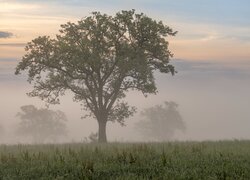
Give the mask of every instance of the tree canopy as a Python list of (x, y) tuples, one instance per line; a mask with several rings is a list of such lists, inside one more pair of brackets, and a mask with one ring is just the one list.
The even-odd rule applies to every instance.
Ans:
[(34, 90), (28, 94), (33, 97), (37, 96), (48, 103), (53, 104), (59, 103), (59, 97), (69, 90), (74, 93), (74, 101), (80, 101), (93, 117), (97, 119), (99, 126), (99, 142), (106, 142), (106, 125), (107, 121), (116, 121), (124, 125), (124, 120), (135, 112), (135, 108), (130, 106), (123, 100), (128, 90), (136, 90), (140, 91), (145, 95), (157, 92), (153, 71), (157, 70), (163, 73), (175, 73), (174, 67), (168, 63), (172, 55), (168, 48), (167, 36), (173, 36), (177, 33), (161, 22), (154, 20), (142, 13), (136, 14), (134, 9), (129, 11), (121, 11), (112, 16), (98, 12), (94, 12), (89, 16), (75, 23), (69, 22), (66, 24), (61, 25), (60, 33), (54, 39), (47, 36), (38, 37), (27, 44), (26, 49), (26, 53), (16, 68), (16, 75), (23, 71), (28, 70), (28, 81), (33, 84)]
[(67, 134), (67, 130), (66, 125), (65, 123), (67, 119), (65, 115), (62, 111), (54, 111), (47, 109), (37, 109), (35, 106), (31, 105), (26, 105), (21, 107), (22, 112), (19, 112), (17, 115), (20, 119), (21, 120), (17, 128), (16, 133), (23, 136), (31, 137), (35, 143), (42, 143), (46, 141), (51, 142), (52, 142), (56, 141), (59, 137), (63, 137)]
[(170, 101), (170, 102), (166, 101), (165, 103), (164, 101), (164, 106), (160, 105), (157, 105), (153, 107), (145, 109), (141, 114), (143, 118), (142, 120), (137, 123), (135, 127), (139, 132), (140, 133), (149, 140), (165, 141), (172, 139), (176, 130), (184, 131), (186, 129), (185, 124), (177, 108), (179, 106), (174, 102)]

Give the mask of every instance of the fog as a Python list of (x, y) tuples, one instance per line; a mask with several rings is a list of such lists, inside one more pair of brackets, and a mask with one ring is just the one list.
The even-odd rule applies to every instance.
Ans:
[[(120, 141), (124, 142), (147, 141), (137, 131), (134, 127), (135, 123), (141, 120), (140, 113), (144, 108), (148, 108), (158, 104), (162, 104), (165, 101), (174, 101), (179, 105), (178, 109), (186, 125), (186, 132), (176, 132), (173, 140), (213, 140), (236, 139), (250, 139), (250, 113), (249, 109), (250, 105), (250, 68), (249, 64), (242, 62), (231, 64), (227, 63), (227, 67), (222, 63), (209, 61), (199, 62), (184, 60), (172, 60), (172, 64), (176, 67), (178, 73), (174, 76), (163, 74), (155, 73), (158, 90), (158, 95), (149, 95), (146, 99), (140, 92), (134, 91), (127, 93), (126, 101), (130, 104), (137, 107), (137, 114), (126, 120), (126, 126), (122, 127), (117, 123), (109, 122), (107, 128), (107, 136), (109, 141)], [(32, 90), (32, 86), (26, 80), (27, 76), (23, 75), (19, 76), (14, 76), (14, 69), (18, 61), (11, 59), (2, 59), (0, 71), (0, 124), (3, 128), (3, 132), (0, 139), (1, 143), (13, 144), (14, 143), (30, 143), (15, 135), (14, 131), (17, 124), (20, 120), (16, 115), (20, 110), (20, 106), (32, 104), (39, 108), (45, 107), (45, 103), (37, 98), (29, 98), (26, 93)], [(69, 91), (65, 96), (61, 97), (61, 101), (60, 105), (51, 105), (50, 109), (63, 111), (67, 117), (68, 136), (59, 142), (83, 142), (85, 137), (88, 137), (91, 132), (97, 132), (97, 123), (95, 119), (90, 118), (82, 119), (81, 117), (88, 113), (84, 111), (79, 103), (73, 102), (72, 95)]]

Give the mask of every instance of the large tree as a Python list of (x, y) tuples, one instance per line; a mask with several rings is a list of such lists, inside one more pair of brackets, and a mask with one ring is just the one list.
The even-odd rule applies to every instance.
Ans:
[(137, 15), (134, 10), (122, 11), (113, 16), (93, 11), (92, 15), (81, 20), (76, 23), (69, 22), (61, 26), (60, 34), (53, 39), (47, 36), (39, 37), (28, 43), (26, 47), (26, 53), (16, 68), (16, 75), (24, 70), (28, 70), (28, 81), (33, 84), (34, 90), (28, 94), (33, 97), (37, 96), (51, 104), (59, 103), (59, 96), (64, 94), (67, 89), (73, 92), (75, 101), (80, 101), (84, 106), (97, 121), (99, 126), (99, 142), (106, 142), (106, 125), (108, 121), (116, 121), (124, 125), (124, 119), (135, 113), (135, 108), (130, 106), (122, 100), (129, 89), (141, 91), (144, 95), (157, 92), (153, 73), (156, 69), (163, 73), (175, 73), (174, 67), (169, 64), (169, 60), (172, 55), (168, 48), (167, 36), (174, 36), (176, 33), (162, 22), (154, 20), (142, 13)]
[(16, 132), (17, 134), (22, 136), (31, 137), (35, 143), (42, 143), (46, 141), (49, 142), (53, 142), (57, 140), (57, 139), (66, 135), (67, 133), (66, 125), (65, 123), (67, 119), (65, 115), (62, 111), (55, 111), (43, 108), (39, 109), (32, 105), (26, 105), (21, 107), (22, 112), (20, 112), (16, 115), (22, 120), (18, 124)]
[(171, 102), (165, 101), (163, 106), (161, 105), (157, 105), (153, 107), (145, 109), (141, 114), (143, 118), (142, 120), (138, 122), (135, 126), (138, 131), (145, 137), (148, 139), (146, 140), (151, 140), (164, 141), (169, 140), (173, 137), (176, 130), (185, 131), (186, 127), (181, 115), (178, 110), (178, 106), (175, 102), (169, 101)]

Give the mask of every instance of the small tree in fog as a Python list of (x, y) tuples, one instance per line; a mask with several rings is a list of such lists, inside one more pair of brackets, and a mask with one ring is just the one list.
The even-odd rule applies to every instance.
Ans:
[(143, 14), (136, 14), (134, 10), (118, 12), (115, 16), (111, 16), (97, 12), (92, 13), (92, 15), (81, 20), (76, 23), (69, 22), (61, 26), (60, 34), (53, 39), (47, 36), (39, 37), (27, 44), (26, 49), (27, 53), (18, 65), (16, 69), (16, 75), (24, 70), (28, 70), (28, 81), (34, 84), (34, 90), (29, 95), (33, 97), (37, 96), (51, 104), (55, 104), (59, 103), (59, 96), (64, 95), (66, 90), (73, 92), (75, 101), (81, 102), (84, 106), (97, 121), (99, 126), (98, 136), (99, 142), (106, 142), (106, 125), (108, 121), (115, 121), (123, 125), (125, 120), (135, 112), (135, 108), (130, 106), (122, 100), (125, 96), (127, 91), (131, 89), (140, 91), (145, 95), (157, 92), (153, 72), (157, 70), (162, 73), (175, 73), (174, 67), (169, 64), (169, 60), (172, 55), (168, 48), (167, 36), (173, 36), (177, 33), (161, 22), (152, 19)]
[(157, 105), (153, 107), (144, 110), (141, 114), (143, 118), (143, 120), (139, 121), (135, 126), (138, 131), (149, 140), (154, 140), (165, 141), (170, 139), (174, 136), (174, 132), (177, 130), (185, 131), (185, 125), (181, 116), (177, 108), (179, 106), (175, 103), (173, 102), (169, 102), (165, 101), (163, 106), (161, 105)]
[(37, 109), (35, 106), (31, 105), (26, 105), (21, 107), (22, 112), (20, 112), (16, 115), (20, 118), (21, 121), (18, 125), (16, 133), (22, 136), (31, 137), (35, 143), (42, 143), (46, 141), (50, 142), (54, 142), (60, 137), (66, 136), (67, 132), (65, 123), (67, 119), (64, 113), (60, 111), (54, 111), (47, 109)]
[(99, 142), (98, 141), (98, 133), (96, 133), (90, 132), (92, 133), (88, 136), (88, 140), (93, 143)]

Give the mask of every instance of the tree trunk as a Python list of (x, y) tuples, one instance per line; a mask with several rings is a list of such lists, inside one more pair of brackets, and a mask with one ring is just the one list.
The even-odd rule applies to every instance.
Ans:
[(107, 141), (106, 131), (106, 127), (107, 121), (103, 120), (101, 121), (100, 119), (98, 122), (99, 127), (98, 136), (98, 142), (101, 143), (106, 143)]

